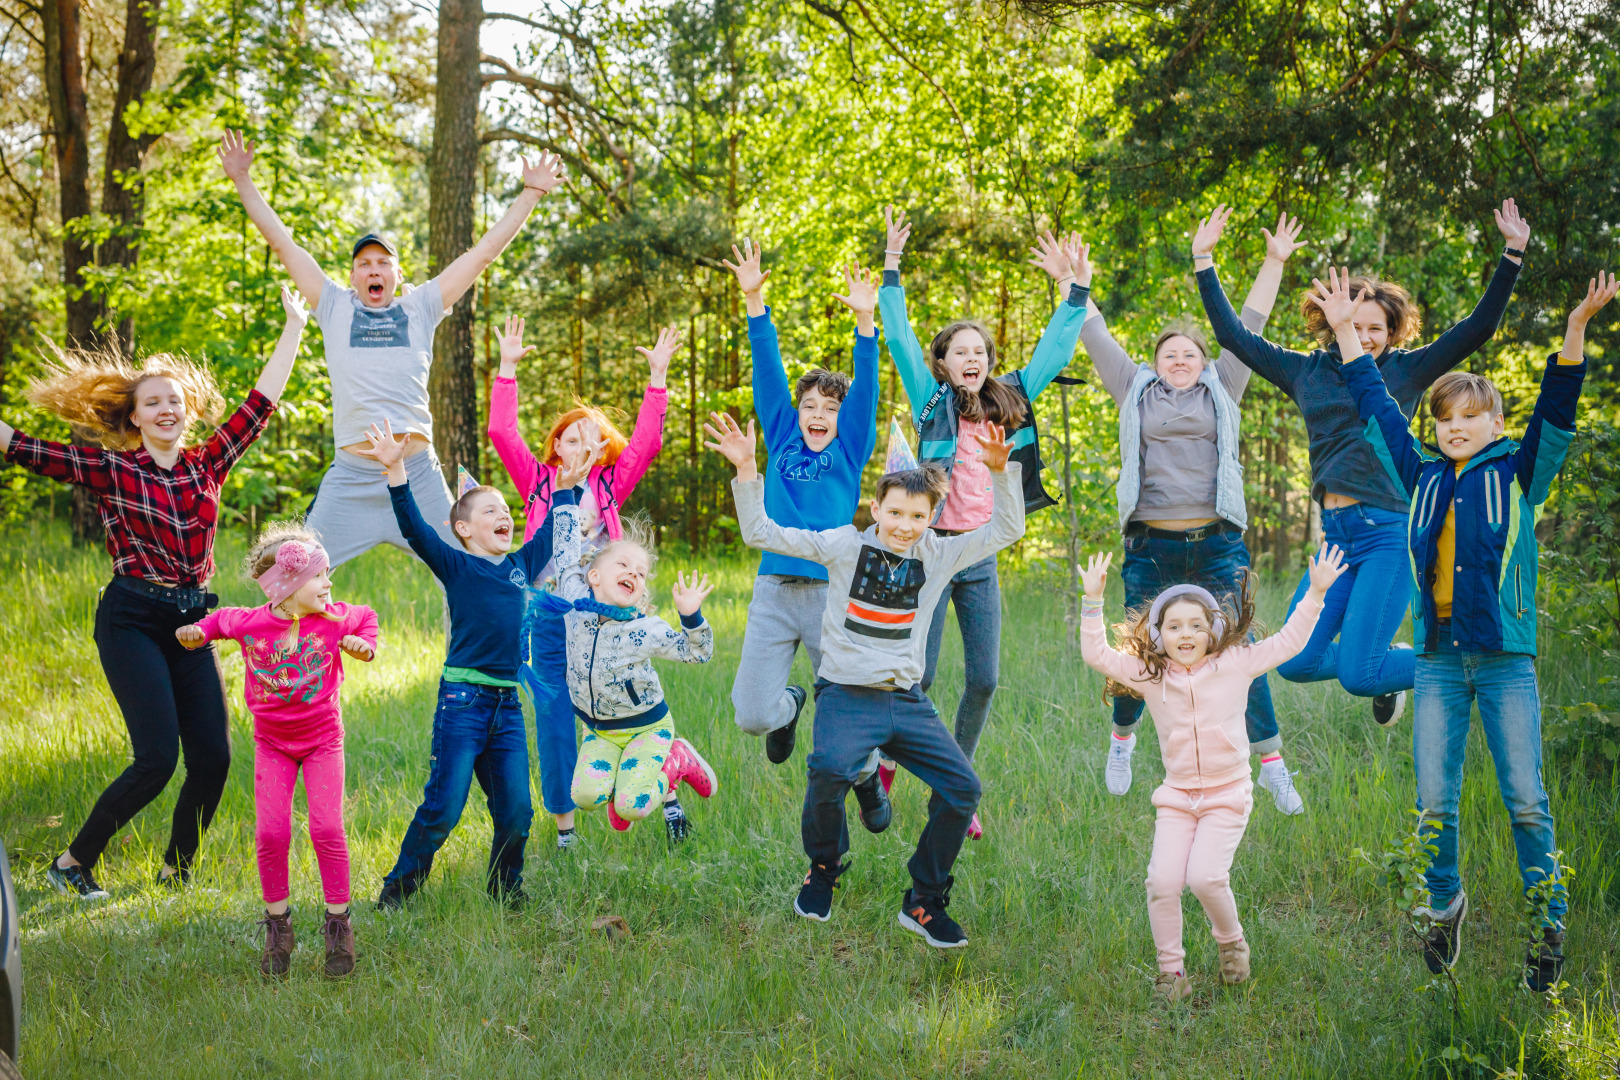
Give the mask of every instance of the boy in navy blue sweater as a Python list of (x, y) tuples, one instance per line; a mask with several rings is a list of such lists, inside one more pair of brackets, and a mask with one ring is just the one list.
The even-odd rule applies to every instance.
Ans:
[[(847, 294), (833, 296), (855, 313), (857, 323), (852, 352), (854, 379), (820, 368), (810, 370), (790, 390), (775, 328), (762, 294), (769, 272), (760, 269), (761, 250), (744, 238), (741, 250), (733, 246), (736, 261), (723, 264), (735, 274), (746, 300), (753, 371), (754, 406), (761, 423), (769, 461), (765, 474), (765, 507), (772, 520), (786, 526), (820, 531), (850, 524), (860, 500), (861, 475), (875, 447), (879, 350), (875, 321), (877, 277), (852, 264), (844, 269)], [(765, 552), (761, 558), (732, 696), (737, 724), (747, 733), (765, 736), (768, 760), (785, 763), (795, 747), (797, 721), (808, 697), (804, 687), (788, 684), (796, 650), (802, 643), (815, 671), (821, 662), (821, 625), (828, 589), (826, 568), (814, 562)], [(890, 815), (885, 796), (877, 781), (875, 757), (870, 776), (855, 788), (867, 827), (880, 832)], [(719, 432), (706, 425), (712, 448), (718, 448)]]
[(1569, 316), (1562, 351), (1551, 358), (1522, 442), (1503, 437), (1505, 422), (1501, 393), (1487, 378), (1453, 371), (1436, 381), (1429, 397), (1440, 454), (1424, 453), (1371, 356), (1360, 354), (1348, 313), (1353, 310), (1348, 281), (1332, 276), (1314, 297), (1340, 338), (1345, 382), (1357, 404), (1372, 450), (1410, 502), (1409, 552), (1416, 573), (1414, 763), (1423, 822), (1437, 848), (1425, 881), (1431, 895), (1423, 958), (1435, 974), (1456, 963), (1468, 901), (1458, 874), (1458, 814), (1465, 750), (1472, 708), (1477, 703), (1504, 802), (1510, 813), (1522, 884), (1527, 894), (1539, 886), (1547, 898), (1546, 917), (1530, 947), (1523, 975), (1531, 989), (1542, 991), (1557, 983), (1563, 963), (1565, 887), (1558, 877), (1553, 821), (1541, 776), (1540, 702), (1535, 668), (1537, 548), (1534, 526), (1575, 433), (1576, 409), (1587, 368), (1583, 353), (1586, 322), (1616, 294), (1616, 281), (1601, 274)]
[[(521, 627), (526, 590), (552, 558), (553, 530), (546, 523), (529, 543), (511, 552), (514, 522), (502, 495), (493, 487), (477, 486), (465, 491), (452, 507), (450, 525), (462, 547), (450, 546), (421, 516), (410, 490), (403, 459), (405, 444), (395, 441), (386, 422), (384, 428), (371, 427), (371, 447), (361, 452), (386, 468), (389, 495), (403, 537), (444, 586), (450, 614), (450, 634), (434, 719), (430, 772), (423, 799), (403, 839), (398, 860), (385, 879), (377, 907), (398, 910), (429, 876), (434, 856), (462, 815), (475, 769), (483, 773), (494, 830), (485, 884), (492, 897), (521, 906), (524, 850), (532, 818), (527, 744), (518, 688), (522, 660)], [(583, 480), (592, 456), (587, 453), (564, 465), (552, 498), (552, 507), (576, 503), (575, 485)]]

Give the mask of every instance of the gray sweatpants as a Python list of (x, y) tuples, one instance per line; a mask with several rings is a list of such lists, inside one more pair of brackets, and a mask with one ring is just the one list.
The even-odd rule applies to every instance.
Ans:
[[(319, 536), (334, 568), (385, 542), (408, 551), (410, 550), (397, 524), (383, 472), (374, 460), (339, 449), (321, 482), (314, 502), (306, 515), (306, 525)], [(424, 520), (452, 545), (458, 542), (448, 523), (452, 501), (436, 452), (430, 447), (404, 459), (409, 488)]]

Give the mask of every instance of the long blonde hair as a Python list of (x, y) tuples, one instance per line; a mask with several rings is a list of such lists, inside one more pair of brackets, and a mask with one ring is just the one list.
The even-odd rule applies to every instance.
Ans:
[(164, 353), (148, 355), (137, 366), (111, 346), (96, 350), (64, 350), (52, 344), (54, 360), (47, 362), (45, 374), (30, 383), (25, 393), (30, 402), (62, 418), (82, 434), (109, 449), (126, 450), (140, 446), (140, 432), (131, 424), (137, 389), (147, 378), (168, 378), (184, 397), (189, 425), (212, 425), (223, 413), (224, 401), (209, 370), (186, 358)]
[(244, 560), (244, 569), (249, 577), (256, 580), (274, 566), (277, 554), (284, 543), (295, 540), (310, 546), (319, 546), (321, 540), (300, 520), (295, 519), (269, 523), (251, 545)]
[[(1244, 570), (1239, 580), (1237, 593), (1233, 597), (1221, 599), (1221, 611), (1211, 611), (1194, 596), (1183, 595), (1175, 598), (1174, 603), (1189, 602), (1205, 608), (1205, 617), (1213, 627), (1216, 616), (1223, 618), (1225, 626), (1220, 638), (1214, 642), (1207, 655), (1214, 656), (1246, 640), (1255, 618), (1253, 593), (1255, 577), (1252, 571)], [(1149, 621), (1152, 605), (1151, 601), (1126, 615), (1126, 621), (1114, 627), (1119, 637), (1117, 650), (1140, 659), (1149, 682), (1162, 682), (1168, 659), (1166, 653), (1154, 645)], [(1105, 683), (1102, 700), (1106, 703), (1116, 697), (1143, 697), (1139, 690), (1110, 678)]]

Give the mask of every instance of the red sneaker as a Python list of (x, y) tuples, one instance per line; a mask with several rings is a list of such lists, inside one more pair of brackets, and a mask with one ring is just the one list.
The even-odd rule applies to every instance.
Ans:
[(878, 768), (879, 779), (885, 793), (891, 792), (896, 772), (896, 765), (886, 759), (881, 759)]
[(664, 763), (664, 771), (668, 781), (668, 790), (673, 791), (679, 783), (684, 781), (699, 796), (706, 799), (711, 797), (717, 789), (718, 783), (716, 775), (711, 767), (685, 738), (675, 738)]
[(976, 840), (981, 839), (983, 835), (983, 829), (979, 817), (976, 812), (972, 818), (966, 835), (971, 839)]
[(607, 804), (607, 810), (610, 823), (615, 830), (623, 832), (629, 830), (633, 823), (618, 814), (611, 800)]

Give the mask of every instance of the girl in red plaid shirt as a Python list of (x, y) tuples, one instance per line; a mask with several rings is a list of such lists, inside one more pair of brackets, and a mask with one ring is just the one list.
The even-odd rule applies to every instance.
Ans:
[(134, 761), (102, 794), (74, 839), (47, 872), (53, 886), (81, 899), (106, 899), (91, 871), (114, 834), (164, 790), (183, 752), (186, 769), (158, 882), (173, 887), (185, 883), (200, 839), (221, 798), (230, 762), (225, 696), (213, 645), (189, 653), (175, 638), (175, 629), (198, 621), (218, 599), (204, 591), (214, 571), (213, 548), (220, 490), (230, 469), (264, 429), (286, 385), (308, 315), (300, 297), (283, 287), (284, 330), (253, 391), (203, 444), (186, 445), (189, 428), (218, 420), (224, 404), (209, 371), (176, 356), (152, 355), (137, 367), (115, 354), (71, 354), (28, 390), (30, 400), (98, 438), (100, 447), (81, 447), (31, 438), (0, 421), (0, 443), (7, 461), (53, 479), (85, 487), (96, 496), (115, 572), (96, 609), (95, 637), (104, 671), (130, 734)]

